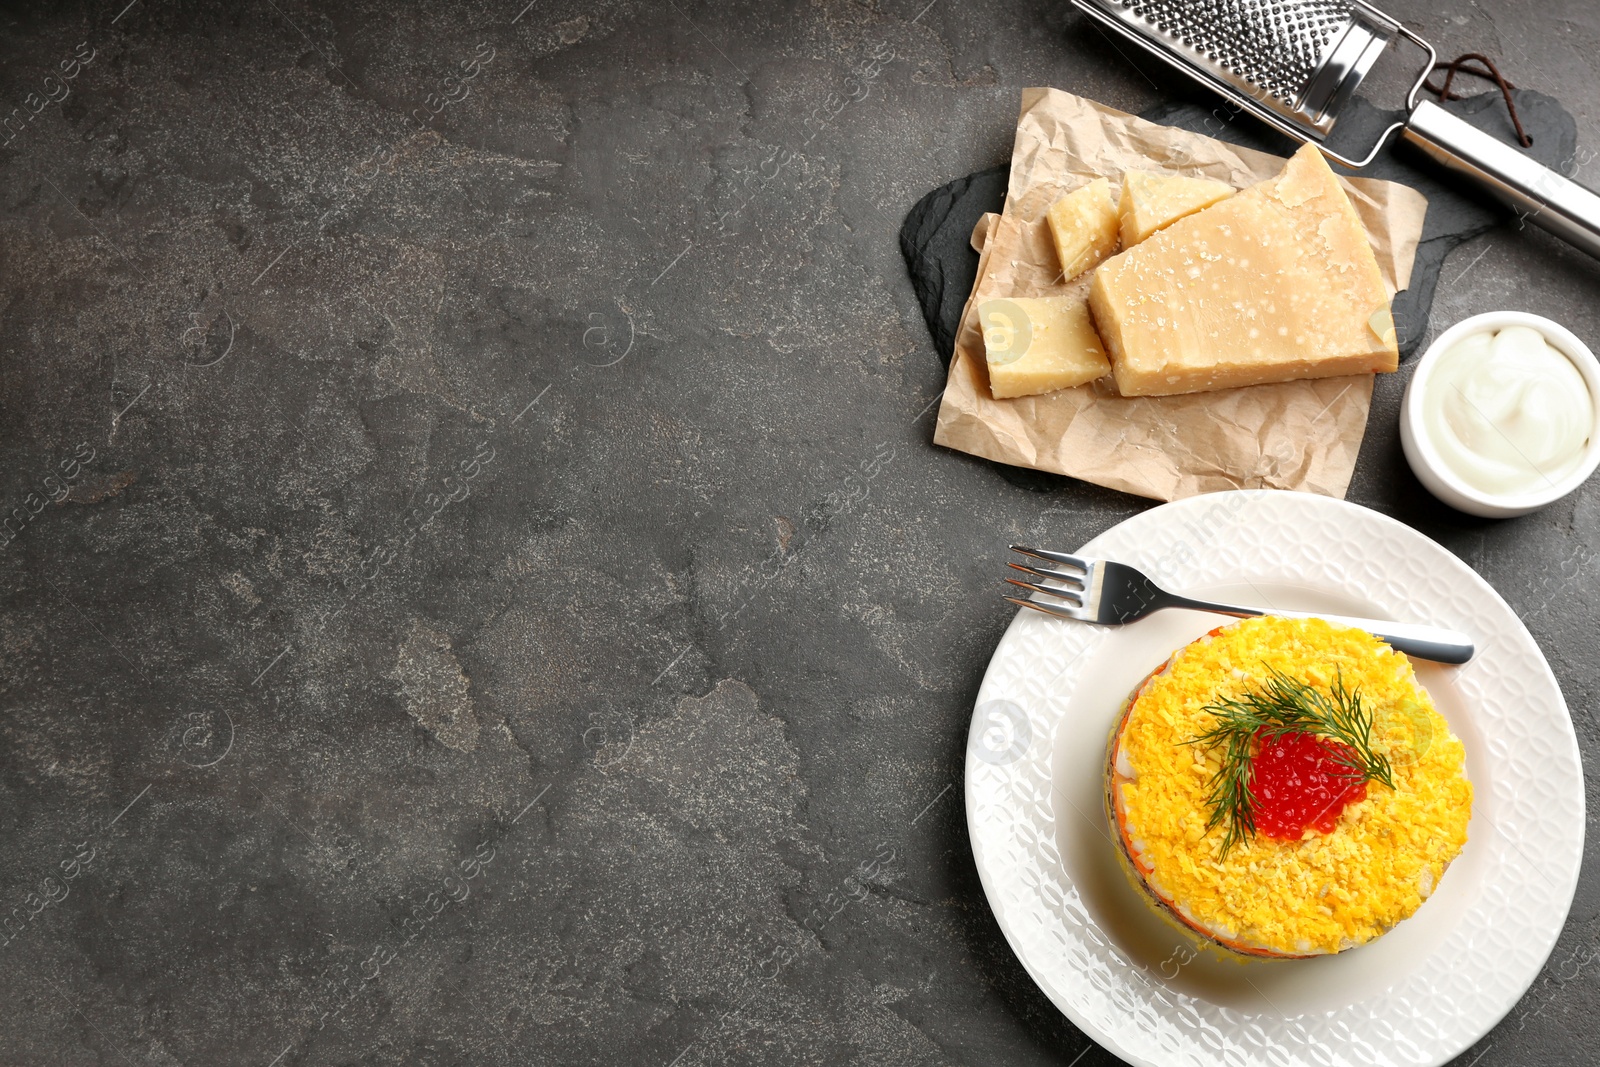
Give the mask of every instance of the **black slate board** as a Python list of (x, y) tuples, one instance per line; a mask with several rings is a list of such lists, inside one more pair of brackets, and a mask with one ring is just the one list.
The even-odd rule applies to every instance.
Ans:
[[(1006, 192), (1009, 163), (971, 174), (930, 192), (913, 207), (900, 230), (901, 248), (938, 353), (947, 364), (953, 355), (954, 339), (962, 310), (975, 280), (979, 256), (970, 248), (970, 232), (984, 213), (1001, 211)], [(1443, 261), (1450, 250), (1510, 216), (1509, 210), (1475, 193), (1468, 180), (1440, 170), (1397, 137), (1372, 164), (1357, 173), (1336, 167), (1342, 172), (1400, 182), (1421, 191), (1430, 201), (1409, 288), (1396, 296), (1393, 309), (1403, 359), (1414, 355), (1427, 331), (1428, 317)], [(1298, 146), (1273, 130), (1224, 106), (1190, 103), (1167, 103), (1148, 110), (1140, 117), (1286, 157)], [(1526, 152), (1542, 163), (1570, 174), (1576, 161), (1576, 123), (1557, 100), (1532, 90), (1513, 90), (1518, 111), (1534, 145)], [(1514, 132), (1499, 93), (1488, 93), (1441, 105), (1482, 129), (1515, 144)], [(1370, 145), (1384, 127), (1400, 118), (1400, 113), (1379, 110), (1357, 97), (1340, 120), (1339, 144)]]

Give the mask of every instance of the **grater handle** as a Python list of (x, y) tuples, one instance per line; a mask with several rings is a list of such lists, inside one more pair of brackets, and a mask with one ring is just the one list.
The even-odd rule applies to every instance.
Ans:
[(1530, 221), (1595, 257), (1600, 257), (1600, 195), (1538, 163), (1514, 147), (1478, 129), (1430, 101), (1419, 101), (1411, 112), (1404, 129), (1404, 137), (1447, 168), (1473, 177), (1498, 199), (1515, 209), (1520, 220)]

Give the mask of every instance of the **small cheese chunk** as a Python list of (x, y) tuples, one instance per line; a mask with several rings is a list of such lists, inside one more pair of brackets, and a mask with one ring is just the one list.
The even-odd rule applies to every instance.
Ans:
[(1109, 373), (1111, 368), (1093, 324), (1084, 296), (1055, 296), (1038, 298), (1001, 298), (982, 301), (977, 308), (984, 341), (992, 395), (998, 399), (1033, 395), (1085, 384)]
[(1089, 301), (1099, 333), (1112, 360), (1117, 387), (1124, 396), (1172, 394), (1397, 369), (1398, 355), (1387, 293), (1366, 233), (1342, 188), (1316, 148), (1309, 145), (1296, 152), (1279, 175), (1175, 223), (1104, 263), (1092, 276)]
[(1121, 242), (1124, 248), (1129, 248), (1176, 221), (1234, 195), (1236, 189), (1220, 181), (1179, 176), (1165, 176), (1134, 170), (1125, 173), (1119, 208)]
[(1113, 200), (1110, 181), (1099, 178), (1057, 200), (1049, 209), (1047, 217), (1063, 272), (1062, 281), (1068, 281), (1102, 262), (1116, 250), (1119, 222), (1117, 208)]

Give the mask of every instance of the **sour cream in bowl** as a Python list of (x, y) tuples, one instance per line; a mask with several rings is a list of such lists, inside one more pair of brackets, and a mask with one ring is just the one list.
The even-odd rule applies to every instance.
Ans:
[(1600, 364), (1587, 346), (1563, 326), (1539, 316), (1517, 312), (1491, 312), (1466, 319), (1440, 334), (1419, 360), (1406, 391), (1401, 413), (1401, 441), (1407, 460), (1421, 482), (1438, 498), (1461, 511), (1488, 517), (1513, 517), (1542, 508), (1578, 488), (1600, 465)]

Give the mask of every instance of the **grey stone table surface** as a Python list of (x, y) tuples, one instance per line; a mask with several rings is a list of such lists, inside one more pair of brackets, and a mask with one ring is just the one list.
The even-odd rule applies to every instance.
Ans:
[[(0, 1064), (1110, 1064), (1038, 991), (1009, 952), (982, 895), (966, 838), (960, 775), (973, 694), (1011, 610), (994, 594), (1008, 541), (1077, 544), (1150, 503), (1074, 483), (1038, 492), (930, 441), (942, 375), (895, 244), (903, 214), (928, 188), (1006, 159), (1021, 88), (1052, 84), (1136, 112), (1185, 91), (1163, 74), (1122, 59), (1063, 2), (824, 0), (789, 4), (543, 0), (427, 6), (273, 0), (220, 4), (113, 0), (7, 6), (0, 18), (0, 81), (9, 118), (0, 148), (0, 484), (7, 515), (0, 620)], [(1597, 724), (1600, 487), (1513, 522), (1476, 522), (1433, 503), (1403, 465), (1395, 429), (1406, 372), (1381, 379), (1351, 498), (1415, 525), (1466, 559), (1521, 612), (1560, 676), (1593, 780)], [(1404, 2), (1392, 7), (1442, 50), (1494, 54), (1515, 82), (1560, 97), (1579, 123), (1578, 178), (1600, 185), (1600, 13), (1589, 0)], [(1522, 307), (1600, 341), (1600, 266), (1551, 239), (1507, 226), (1464, 246), (1445, 264), (1434, 328), (1481, 310)], [(1600, 982), (1600, 896), (1592, 848), (1567, 927), (1543, 977), (1461, 1064), (1593, 1063)]]

